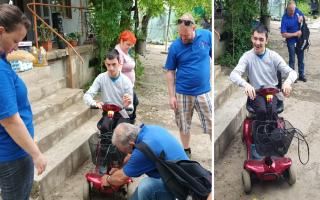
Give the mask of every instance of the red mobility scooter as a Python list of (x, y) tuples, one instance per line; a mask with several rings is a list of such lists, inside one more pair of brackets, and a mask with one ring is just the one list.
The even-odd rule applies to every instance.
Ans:
[[(264, 97), (266, 101), (267, 115), (265, 121), (258, 121), (254, 110), (247, 101), (246, 107), (249, 112), (249, 116), (243, 121), (243, 132), (242, 139), (246, 146), (247, 152), (247, 158), (244, 162), (244, 169), (242, 173), (242, 182), (244, 187), (244, 191), (247, 193), (251, 192), (252, 184), (252, 180), (256, 179), (264, 181), (273, 181), (281, 178), (285, 178), (291, 186), (296, 182), (296, 176), (295, 171), (292, 165), (292, 160), (289, 158), (284, 156), (287, 152), (293, 137), (295, 130), (289, 122), (280, 117), (276, 117), (276, 120), (272, 114), (272, 102), (275, 95), (281, 91), (277, 87), (264, 87), (257, 91), (258, 94)], [(277, 104), (277, 114), (281, 113), (283, 110), (283, 101), (278, 99)], [(280, 141), (281, 145), (277, 145), (275, 141)]]
[[(85, 175), (86, 180), (83, 187), (83, 200), (92, 200), (94, 196), (98, 195), (102, 195), (114, 200), (122, 200), (127, 199), (126, 196), (128, 190), (128, 186), (132, 181), (132, 179), (128, 179), (126, 184), (121, 186), (103, 187), (102, 185), (101, 178), (104, 174), (108, 174), (112, 168), (118, 168), (122, 167), (124, 159), (126, 155), (119, 151), (112, 143), (111, 138), (112, 140), (113, 131), (117, 124), (121, 116), (125, 118), (121, 113), (126, 112), (126, 110), (119, 107), (119, 106), (111, 104), (104, 104), (102, 108), (103, 112), (103, 116), (109, 118), (105, 121), (108, 121), (107, 125), (102, 125), (104, 118), (99, 121), (97, 126), (101, 133), (96, 133), (89, 138), (89, 144), (91, 155), (92, 161), (95, 166), (92, 170)], [(91, 109), (99, 109), (96, 107), (91, 107)], [(127, 122), (130, 122), (129, 118)]]

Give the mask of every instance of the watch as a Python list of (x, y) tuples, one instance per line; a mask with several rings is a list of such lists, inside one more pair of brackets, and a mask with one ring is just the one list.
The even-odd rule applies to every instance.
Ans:
[(106, 181), (110, 186), (111, 184), (109, 181), (109, 180), (111, 176), (109, 175), (107, 175), (106, 180)]

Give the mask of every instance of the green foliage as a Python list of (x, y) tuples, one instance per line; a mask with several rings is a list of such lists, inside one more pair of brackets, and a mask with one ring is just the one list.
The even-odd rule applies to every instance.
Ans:
[(81, 36), (79, 32), (72, 32), (68, 34), (65, 36), (65, 38), (68, 42), (69, 41), (73, 40), (78, 41), (80, 37)]
[(138, 3), (138, 7), (140, 15), (143, 16), (141, 22), (141, 24), (136, 33), (138, 39), (145, 41), (147, 37), (147, 29), (149, 21), (152, 17), (156, 17), (164, 13), (165, 9), (165, 1), (161, 0), (151, 0), (153, 1), (147, 0), (139, 0)]
[(260, 13), (259, 6), (256, 0), (245, 0), (239, 1), (227, 0), (223, 3), (225, 3), (225, 8), (227, 12), (226, 20), (225, 25), (225, 31), (229, 33), (230, 37), (227, 43), (226, 50), (226, 54), (222, 56), (222, 58), (218, 60), (219, 64), (227, 66), (235, 66), (242, 54), (246, 51), (252, 48), (251, 37), (252, 23), (253, 25), (254, 20), (258, 17)]
[(117, 42), (120, 32), (126, 29), (130, 28), (131, 23), (130, 19), (131, 9), (132, 2), (125, 0), (90, 0), (90, 12), (94, 31), (98, 47), (97, 57), (99, 58), (100, 63), (97, 68), (98, 72), (102, 72), (105, 68), (103, 62), (105, 57), (106, 51), (113, 49)]
[(309, 2), (303, 1), (298, 1), (297, 5), (297, 9), (298, 7), (300, 11), (301, 10), (304, 14), (305, 15), (310, 15), (310, 7)]
[[(211, 19), (212, 17), (212, 0), (168, 0), (168, 4), (172, 6), (175, 11), (177, 16), (180, 16), (187, 12), (192, 13), (196, 19), (196, 20), (202, 18)], [(200, 13), (199, 10), (202, 9), (202, 10)]]
[(45, 42), (51, 40), (52, 34), (51, 30), (44, 24), (42, 22), (41, 25), (37, 28), (39, 28), (39, 42)]

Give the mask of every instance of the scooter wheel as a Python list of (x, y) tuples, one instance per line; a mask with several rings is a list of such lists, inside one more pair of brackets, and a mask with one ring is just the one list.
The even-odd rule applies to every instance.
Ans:
[(251, 182), (250, 174), (247, 170), (243, 170), (242, 173), (242, 181), (244, 189), (244, 192), (248, 194), (249, 193), (251, 192), (251, 187), (252, 189)]
[(91, 190), (91, 186), (89, 182), (87, 181), (86, 180), (83, 184), (83, 200), (90, 200), (91, 198), (90, 194)]
[(288, 181), (289, 185), (291, 185), (295, 184), (296, 180), (296, 174), (295, 170), (293, 166), (289, 166), (291, 167), (289, 168), (287, 174), (288, 172)]

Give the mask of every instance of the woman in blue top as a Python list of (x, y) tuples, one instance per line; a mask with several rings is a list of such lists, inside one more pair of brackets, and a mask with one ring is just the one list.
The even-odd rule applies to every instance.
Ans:
[(6, 61), (6, 54), (17, 48), (19, 42), (26, 36), (27, 30), (30, 26), (30, 22), (24, 14), (16, 6), (5, 4), (0, 5), (0, 182), (1, 196), (3, 200), (28, 200), (32, 186), (35, 166), (39, 175), (46, 169), (46, 160), (33, 140), (34, 132), (31, 107), (27, 95), (27, 89), (24, 83), (12, 69), (10, 64)]

